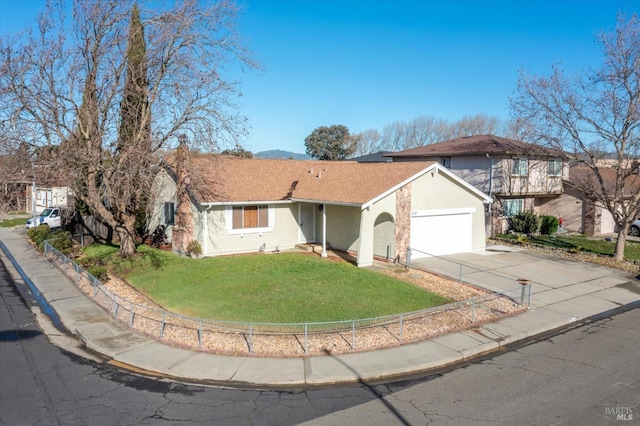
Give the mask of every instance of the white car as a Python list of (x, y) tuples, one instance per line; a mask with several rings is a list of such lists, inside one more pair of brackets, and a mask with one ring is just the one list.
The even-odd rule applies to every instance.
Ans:
[(59, 208), (45, 208), (39, 215), (34, 218), (27, 219), (26, 228), (31, 228), (36, 227), (43, 224), (47, 224), (51, 228), (61, 228), (61, 212)]
[(635, 220), (633, 223), (630, 227), (628, 233), (630, 236), (639, 237), (640, 237), (640, 219)]

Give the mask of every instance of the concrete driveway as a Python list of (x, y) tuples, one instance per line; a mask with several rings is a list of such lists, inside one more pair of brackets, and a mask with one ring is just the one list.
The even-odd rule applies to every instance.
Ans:
[[(498, 251), (487, 251), (463, 253), (441, 257), (424, 258), (412, 261), (411, 267), (426, 270), (496, 292), (513, 289), (520, 286), (519, 280), (526, 280), (531, 283), (533, 292), (532, 307), (542, 306), (571, 299), (578, 296), (596, 293), (606, 289), (620, 289), (626, 294), (637, 296), (640, 292), (640, 277), (619, 270), (584, 262), (575, 261), (537, 252), (514, 249), (504, 247)], [(553, 295), (553, 300), (546, 300)], [(617, 304), (625, 301), (617, 300)]]

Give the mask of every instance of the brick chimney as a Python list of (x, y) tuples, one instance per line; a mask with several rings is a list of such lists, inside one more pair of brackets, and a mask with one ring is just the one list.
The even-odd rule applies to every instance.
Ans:
[(193, 213), (191, 209), (191, 203), (188, 188), (190, 183), (189, 170), (189, 154), (187, 144), (187, 136), (183, 134), (179, 136), (179, 144), (176, 154), (176, 174), (177, 178), (176, 189), (175, 223), (173, 228), (172, 237), (172, 251), (182, 254), (187, 254), (187, 247), (194, 237), (194, 224)]

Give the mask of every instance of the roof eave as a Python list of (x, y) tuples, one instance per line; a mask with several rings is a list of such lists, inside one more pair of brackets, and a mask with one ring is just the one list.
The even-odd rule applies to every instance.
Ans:
[(361, 203), (353, 202), (349, 202), (329, 200), (311, 199), (299, 198), (291, 197), (291, 202), (307, 203), (318, 204), (335, 205), (339, 206), (356, 207), (361, 207), (362, 205)]

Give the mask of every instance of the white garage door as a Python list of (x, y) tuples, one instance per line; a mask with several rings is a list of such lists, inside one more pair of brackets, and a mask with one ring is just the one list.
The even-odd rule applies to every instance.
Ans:
[(410, 239), (410, 245), (413, 259), (428, 257), (432, 255), (443, 255), (471, 251), (472, 245), (472, 211), (456, 209), (452, 211), (439, 210), (412, 212)]

